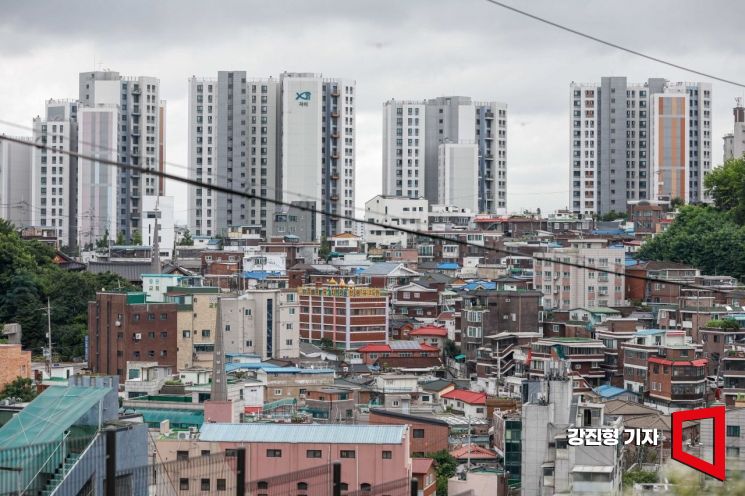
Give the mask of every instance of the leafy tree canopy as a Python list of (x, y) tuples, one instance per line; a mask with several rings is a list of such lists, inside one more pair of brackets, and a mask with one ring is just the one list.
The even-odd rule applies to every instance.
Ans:
[(16, 399), (21, 402), (30, 402), (36, 397), (36, 391), (30, 378), (17, 377), (16, 379), (4, 386), (0, 392), (0, 399), (6, 399), (11, 398)]

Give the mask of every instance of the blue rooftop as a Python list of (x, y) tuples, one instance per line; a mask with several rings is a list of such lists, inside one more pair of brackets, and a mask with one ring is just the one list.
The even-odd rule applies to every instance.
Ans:
[(620, 395), (629, 392), (628, 390), (610, 385), (606, 384), (607, 385), (602, 385), (592, 390), (595, 392), (595, 393), (604, 398), (612, 398)]
[(408, 427), (404, 425), (385, 425), (293, 424), (244, 424), (204, 423), (200, 430), (200, 441), (225, 442), (284, 443), (353, 444), (402, 444)]
[(456, 270), (460, 269), (460, 265), (458, 263), (454, 262), (442, 262), (437, 265), (437, 269), (440, 270)]
[(496, 290), (496, 282), (488, 281), (474, 281), (468, 283), (463, 286), (466, 290), (471, 291), (479, 289), (492, 290)]
[(282, 277), (282, 273), (278, 271), (246, 271), (241, 274), (241, 277), (245, 279), (265, 280), (269, 277)]

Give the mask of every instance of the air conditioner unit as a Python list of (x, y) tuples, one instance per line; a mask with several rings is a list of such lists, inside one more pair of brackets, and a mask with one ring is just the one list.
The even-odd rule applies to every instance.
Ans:
[(141, 340), (142, 338), (142, 334), (140, 333), (135, 333), (134, 335), (134, 339), (137, 340)]
[(189, 439), (190, 435), (190, 432), (182, 431), (181, 431), (177, 433), (177, 437), (180, 441), (181, 440)]

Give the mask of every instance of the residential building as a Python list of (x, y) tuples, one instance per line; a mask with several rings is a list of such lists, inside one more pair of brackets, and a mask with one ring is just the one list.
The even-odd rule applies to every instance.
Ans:
[(177, 305), (177, 323), (176, 328), (178, 349), (176, 366), (179, 371), (185, 369), (195, 367), (212, 368), (217, 318), (217, 302), (220, 297), (220, 290), (216, 287), (168, 287), (163, 301)]
[[(96, 161), (80, 158), (78, 162), (76, 190), (73, 198), (77, 198), (77, 243), (82, 247), (93, 247), (97, 241), (106, 237), (116, 239), (120, 226), (121, 210), (127, 210), (129, 205), (120, 210), (119, 201), (119, 183), (120, 173), (117, 168)], [(95, 107), (80, 107), (78, 111), (78, 139), (77, 150), (83, 157), (94, 157), (114, 162), (119, 159), (118, 148), (118, 135), (119, 111), (116, 105), (102, 105)], [(126, 196), (120, 198), (126, 202)], [(132, 239), (125, 235), (126, 240)], [(132, 214), (128, 212), (125, 216)]]
[(381, 344), (367, 344), (356, 349), (355, 353), (359, 355), (363, 363), (368, 365), (379, 364), (382, 368), (386, 360), (399, 358), (410, 359), (422, 357), (433, 358), (439, 358), (440, 354), (440, 349), (432, 345), (415, 341), (391, 341)]
[(741, 158), (745, 152), (745, 107), (742, 106), (742, 98), (737, 98), (737, 106), (733, 108), (734, 125), (733, 132), (724, 136), (724, 148), (723, 161), (725, 162), (730, 159)]
[(221, 297), (221, 303), (223, 330), (223, 345), (227, 353), (249, 353), (257, 355), (263, 360), (272, 359), (298, 358), (300, 354), (299, 350), (300, 338), (300, 299), (295, 291), (275, 289), (250, 289), (235, 296)]
[(622, 419), (606, 416), (604, 404), (585, 402), (572, 394), (572, 384), (564, 362), (558, 361), (549, 367), (553, 372), (547, 375), (528, 396), (522, 407), (520, 444), (521, 448), (520, 471), (521, 494), (525, 496), (561, 494), (601, 494), (614, 495), (621, 494), (621, 482), (623, 471), (623, 445), (620, 441), (616, 446), (574, 446), (568, 444), (567, 432), (569, 428), (600, 428), (623, 429)]
[(736, 346), (726, 352), (720, 359), (720, 374), (723, 379), (722, 397), (727, 406), (735, 406), (737, 402), (741, 402), (745, 396), (745, 350), (740, 346)]
[[(732, 408), (725, 411), (725, 437), (724, 441), (725, 445), (726, 467), (727, 478), (733, 475), (741, 476), (745, 471), (745, 442), (742, 435), (745, 430), (745, 408)], [(714, 443), (719, 443), (723, 441), (716, 438), (714, 430), (714, 424), (712, 419), (701, 419), (700, 426), (701, 458), (707, 460), (714, 460)]]
[(334, 385), (335, 372), (331, 369), (284, 367), (259, 368), (256, 373), (256, 378), (266, 386), (265, 402), (273, 402), (284, 400), (293, 400), (297, 402), (307, 397), (308, 390), (313, 388), (330, 387)]
[(479, 204), (479, 193), (480, 172), (478, 168), (479, 162), (479, 150), (475, 143), (457, 142), (459, 143), (443, 143), (438, 146), (438, 174), (437, 195), (438, 203), (448, 205), (456, 205), (475, 211), (480, 211)]
[[(77, 203), (78, 184), (78, 159), (65, 152), (83, 152), (78, 149), (78, 102), (71, 100), (49, 100), (45, 102), (45, 118), (37, 116), (33, 122), (33, 140), (52, 148), (33, 148), (30, 180), (31, 192), (31, 218), (25, 224), (54, 227), (58, 238), (62, 243), (72, 246), (78, 243), (77, 223), (79, 210)], [(99, 151), (104, 157), (108, 156), (105, 148)]]
[(328, 241), (331, 247), (332, 252), (341, 254), (342, 253), (358, 253), (363, 252), (363, 247), (362, 238), (359, 237), (349, 232), (346, 232), (337, 234), (328, 238)]
[(449, 435), (450, 427), (448, 423), (434, 417), (404, 413), (380, 408), (371, 408), (368, 422), (373, 425), (408, 425), (410, 429), (410, 455), (420, 457), (426, 454), (449, 449)]
[(651, 200), (680, 198), (686, 202), (707, 201), (704, 189), (704, 177), (711, 169), (711, 83), (672, 83), (662, 78), (650, 78), (644, 83), (629, 83), (626, 77), (602, 77), (600, 83), (570, 83), (571, 107), (570, 149), (571, 173), (570, 184), (572, 212), (585, 215), (603, 214), (613, 211), (624, 211), (628, 200)]
[(420, 275), (420, 273), (406, 267), (404, 263), (386, 262), (380, 262), (372, 265), (359, 272), (358, 277), (360, 283), (369, 285), (374, 288), (381, 288), (391, 290), (399, 286), (407, 285)]
[(592, 387), (600, 386), (605, 380), (605, 372), (600, 366), (604, 359), (604, 346), (601, 341), (587, 338), (544, 338), (531, 343), (530, 347), (528, 376), (534, 378), (546, 377), (550, 375), (553, 363), (558, 359), (565, 361), (568, 371), (582, 378)]
[(436, 494), (437, 480), (434, 460), (430, 458), (412, 458), (412, 477), (417, 480), (418, 496), (433, 496)]
[[(247, 78), (245, 71), (219, 71), (216, 78), (190, 78), (189, 86), (189, 178), (211, 183), (294, 204), (298, 208), (278, 209), (265, 201), (237, 199), (196, 187), (189, 189), (189, 229), (198, 235), (220, 234), (230, 226), (247, 224), (261, 226), (262, 238), (275, 234), (302, 235), (303, 241), (320, 240), (321, 234), (332, 235), (353, 230), (352, 221), (308, 212), (305, 208), (353, 217), (354, 202), (355, 152), (355, 82), (341, 79), (327, 79), (318, 74), (285, 72), (278, 78)], [(275, 214), (281, 217), (278, 228), (274, 228)]]
[(144, 360), (156, 362), (160, 365), (168, 366), (177, 371), (177, 305), (172, 303), (146, 303), (145, 293), (98, 292), (95, 300), (88, 303), (88, 346), (89, 366), (92, 372), (99, 374), (116, 375), (124, 382), (127, 362), (131, 360)]
[(18, 377), (25, 378), (31, 378), (31, 350), (23, 351), (20, 344), (0, 344), (0, 361), (3, 365), (0, 369), (0, 391), (6, 385), (14, 380)]
[(567, 247), (547, 248), (545, 252), (533, 254), (534, 268), (533, 283), (535, 289), (543, 292), (543, 309), (557, 309), (566, 310), (579, 307), (612, 307), (625, 305), (624, 288), (625, 253), (622, 246), (609, 246), (605, 239), (571, 239)]
[[(250, 475), (251, 493), (266, 489), (271, 494), (297, 494), (300, 482), (305, 488), (314, 482), (310, 469), (325, 469), (331, 460), (340, 460), (342, 491), (369, 490), (376, 487), (407, 480), (407, 490), (412, 471), (412, 464), (409, 452), (409, 432), (407, 426), (315, 424), (268, 424), (264, 423), (238, 424), (208, 423), (203, 426), (197, 439), (186, 441), (161, 439), (156, 442), (158, 452), (164, 462), (175, 461), (182, 451), (188, 457), (199, 457), (203, 451), (217, 453), (229, 449), (242, 448), (246, 450), (246, 473)], [(183, 487), (200, 487), (199, 473), (186, 472), (173, 475)], [(289, 473), (308, 473), (309, 480), (304, 481), (283, 477)], [(217, 481), (208, 479), (210, 487), (217, 487)], [(324, 494), (329, 490), (323, 487)]]
[(391, 301), (391, 313), (394, 315), (402, 315), (430, 322), (434, 321), (440, 313), (439, 308), (439, 292), (436, 288), (432, 288), (420, 285), (413, 281), (412, 283), (393, 289)]
[[(19, 228), (28, 226), (33, 222), (32, 211), (32, 175), (29, 171), (33, 170), (32, 160), (34, 148), (29, 138), (15, 137), (24, 140), (27, 144), (11, 142), (6, 140), (0, 141), (0, 218), (7, 220)], [(57, 229), (55, 229), (55, 241), (57, 238)]]
[[(440, 196), (441, 192), (453, 191), (447, 181), (453, 179), (460, 181), (461, 177), (449, 175), (444, 186), (441, 190), (440, 163), (441, 145), (456, 144), (468, 144), (477, 146), (477, 160), (475, 167), (470, 157), (468, 163), (468, 187), (472, 188), (471, 179), (476, 179), (477, 202), (475, 212), (493, 212), (506, 207), (507, 145), (506, 141), (507, 109), (505, 104), (494, 102), (475, 102), (470, 97), (450, 96), (418, 101), (389, 100), (383, 104), (383, 195), (415, 198), (424, 197), (432, 204), (445, 204)], [(457, 206), (471, 208), (473, 196), (466, 198), (455, 198)], [(442, 152), (448, 157), (455, 149)], [(443, 160), (447, 165), (451, 160)], [(467, 205), (460, 204), (467, 201)]]
[(629, 276), (626, 280), (626, 296), (628, 300), (649, 303), (677, 304), (681, 293), (681, 288), (685, 285), (694, 283), (696, 277), (700, 275), (700, 270), (688, 265), (666, 261), (650, 261), (640, 263), (627, 267), (625, 271)]
[(663, 220), (667, 220), (670, 210), (670, 202), (663, 200), (632, 200), (627, 203), (627, 221), (633, 223), (635, 234), (639, 235), (654, 234), (661, 232)]
[(427, 325), (420, 327), (413, 330), (408, 333), (410, 339), (418, 341), (421, 344), (427, 344), (436, 347), (442, 351), (445, 349), (445, 344), (448, 338), (448, 330), (447, 328), (434, 325)]
[[(365, 203), (365, 220), (379, 224), (383, 224), (418, 231), (428, 231), (428, 201), (422, 197), (412, 197), (377, 195)], [(416, 237), (394, 229), (386, 229), (380, 226), (366, 224), (365, 229), (364, 241), (367, 247), (389, 247), (396, 246), (402, 248), (416, 248)]]
[(365, 344), (380, 344), (388, 342), (388, 296), (386, 290), (376, 287), (348, 285), (332, 280), (327, 285), (305, 286), (297, 288), (300, 307), (300, 339), (314, 343), (318, 343), (328, 338), (334, 346), (347, 350), (354, 349)]
[(449, 410), (463, 415), (467, 418), (487, 418), (486, 411), (486, 393), (460, 389), (456, 389), (440, 395), (444, 407)]
[[(101, 142), (98, 134), (81, 136), (80, 145), (86, 144), (93, 154), (114, 152), (114, 160), (147, 170), (165, 171), (165, 101), (160, 100), (160, 81), (154, 77), (144, 76), (128, 77), (114, 71), (94, 71), (79, 73), (79, 106), (96, 109), (102, 106), (112, 107), (116, 109), (111, 129), (106, 123), (98, 123), (104, 133), (105, 142)], [(115, 206), (116, 216), (95, 210), (87, 215), (101, 215), (116, 221), (116, 229), (109, 231), (112, 237), (121, 232), (125, 239), (131, 240), (135, 232), (141, 230), (144, 209), (143, 196), (163, 196), (165, 181), (159, 177), (142, 172), (119, 168), (111, 170), (115, 176), (114, 186), (109, 193)], [(83, 202), (83, 209), (78, 208), (78, 215), (85, 219), (83, 212), (88, 208), (94, 209), (97, 205), (88, 205)], [(114, 132), (114, 143), (109, 141)], [(104, 167), (96, 164), (95, 168)], [(84, 186), (80, 191), (85, 192)]]

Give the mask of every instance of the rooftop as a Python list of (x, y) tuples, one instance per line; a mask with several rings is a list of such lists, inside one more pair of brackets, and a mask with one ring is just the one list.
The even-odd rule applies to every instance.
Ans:
[(202, 427), (200, 433), (200, 441), (225, 442), (284, 443), (294, 444), (319, 443), (344, 444), (402, 444), (407, 431), (407, 425), (368, 425), (310, 424), (247, 424), (205, 423)]
[(476, 392), (468, 390), (456, 389), (442, 395), (441, 394), (441, 398), (454, 400), (461, 401), (468, 404), (486, 404), (486, 393), (482, 392)]

